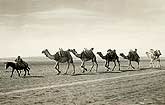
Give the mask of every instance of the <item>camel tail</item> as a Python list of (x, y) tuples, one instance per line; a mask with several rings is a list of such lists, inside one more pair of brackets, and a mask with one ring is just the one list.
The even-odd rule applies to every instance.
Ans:
[(129, 58), (122, 53), (120, 53), (120, 57), (121, 55), (124, 59), (128, 59)]
[(30, 67), (28, 65), (27, 69), (30, 70)]

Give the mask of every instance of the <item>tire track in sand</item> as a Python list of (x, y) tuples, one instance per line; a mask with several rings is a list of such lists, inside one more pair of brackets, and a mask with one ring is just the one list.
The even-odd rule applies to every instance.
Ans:
[(112, 80), (117, 79), (124, 78), (138, 76), (147, 75), (163, 72), (165, 72), (165, 70), (160, 70), (162, 71), (157, 71), (146, 73), (142, 73), (130, 75), (116, 76), (118, 77), (107, 78), (97, 79), (93, 80), (83, 81), (71, 83), (61, 84), (57, 85), (53, 85), (41, 87), (31, 88), (25, 89), (15, 90), (8, 92), (1, 93), (3, 92), (0, 93), (1, 97), (3, 95), (8, 95), (16, 93), (21, 93), (31, 91), (40, 90), (47, 89), (56, 88), (69, 86), (78, 85), (90, 83), (96, 82), (100, 82), (108, 80)]

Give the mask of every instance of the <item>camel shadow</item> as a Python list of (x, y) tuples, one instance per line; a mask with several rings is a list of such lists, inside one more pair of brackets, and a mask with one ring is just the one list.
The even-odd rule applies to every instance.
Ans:
[(142, 68), (139, 70), (150, 70), (148, 69), (152, 70), (156, 69), (157, 70), (165, 70), (165, 67), (158, 68), (160, 67), (153, 68), (147, 67), (149, 68)]
[(21, 78), (44, 78), (44, 76), (34, 76), (36, 75), (32, 76), (31, 75), (29, 76), (24, 76)]
[(105, 71), (101, 72), (97, 72), (100, 74), (111, 73), (121, 73), (123, 71)]
[(145, 68), (135, 69), (129, 69), (121, 70), (122, 72), (135, 71), (148, 70), (152, 68), (146, 67)]
[(140, 68), (140, 70), (147, 70), (152, 69), (148, 67), (144, 67), (146, 68)]
[(5, 70), (5, 72), (13, 72), (10, 70)]
[(127, 69), (123, 70), (120, 71), (124, 72), (135, 71), (140, 71), (140, 69)]
[(97, 73), (80, 73), (76, 74), (72, 75), (72, 76), (76, 76), (85, 75), (97, 75)]

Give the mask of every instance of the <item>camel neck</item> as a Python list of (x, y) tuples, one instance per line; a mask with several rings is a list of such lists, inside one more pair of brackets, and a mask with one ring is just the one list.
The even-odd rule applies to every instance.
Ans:
[(75, 51), (72, 51), (72, 52), (76, 57), (81, 58), (81, 54), (79, 54)]
[(107, 59), (106, 58), (101, 52), (97, 54), (103, 59)]
[(50, 59), (54, 59), (54, 56), (49, 53), (49, 51), (45, 51), (45, 55)]

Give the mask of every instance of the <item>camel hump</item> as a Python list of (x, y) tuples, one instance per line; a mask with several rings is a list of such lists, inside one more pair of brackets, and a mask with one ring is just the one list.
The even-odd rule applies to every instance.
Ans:
[(161, 54), (160, 50), (156, 50), (155, 52), (154, 50), (154, 55), (158, 57), (158, 56), (162, 55)]
[(129, 58), (135, 59), (139, 59), (141, 57), (137, 54), (137, 50), (136, 48), (134, 52), (132, 49), (129, 51), (128, 57), (129, 55)]
[(84, 53), (86, 57), (93, 58), (94, 55), (93, 50), (95, 48), (92, 48), (89, 50), (85, 48), (84, 49), (83, 53)]
[(57, 53), (59, 57), (65, 57), (69, 55), (69, 53), (70, 52), (61, 50), (56, 53), (56, 55)]

